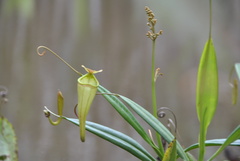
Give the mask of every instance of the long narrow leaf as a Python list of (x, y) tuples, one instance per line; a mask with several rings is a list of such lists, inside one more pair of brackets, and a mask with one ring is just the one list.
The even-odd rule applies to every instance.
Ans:
[(231, 143), (240, 138), (240, 126), (238, 126), (228, 137), (222, 145), (216, 152), (209, 160), (210, 161), (212, 160), (218, 155)]
[[(174, 137), (168, 129), (157, 119), (150, 113), (142, 107), (133, 101), (126, 97), (120, 95), (119, 97), (125, 101), (129, 106), (130, 107), (144, 120), (157, 132), (169, 143), (174, 139)], [(179, 156), (185, 160), (189, 160), (181, 145), (177, 141), (177, 149)]]
[[(205, 146), (222, 146), (226, 140), (227, 139), (214, 139), (212, 140), (206, 140), (205, 142)], [(194, 144), (185, 149), (185, 152), (187, 152), (194, 149), (199, 148), (199, 143), (195, 143), (197, 144)], [(240, 146), (240, 139), (237, 140), (229, 144), (229, 146)]]
[(103, 93), (104, 98), (109, 102), (122, 117), (136, 130), (139, 134), (155, 151), (158, 155), (163, 156), (163, 155), (153, 143), (151, 139), (144, 129), (140, 124), (133, 114), (132, 113), (121, 101), (117, 96), (115, 96), (109, 91), (100, 85), (98, 88), (98, 91), (102, 93)]
[[(120, 132), (102, 125), (95, 123), (87, 121), (86, 124), (86, 130), (110, 142), (127, 151), (141, 160), (146, 161), (156, 161), (156, 159), (150, 154), (137, 142), (130, 137)], [(80, 120), (71, 118), (63, 117), (65, 119), (78, 126), (79, 126), (79, 121)]]
[(202, 161), (205, 151), (205, 145), (204, 143), (206, 139), (207, 130), (210, 123), (215, 113), (218, 99), (218, 79), (217, 62), (216, 55), (213, 43), (211, 37), (206, 43), (202, 54), (199, 66), (198, 73), (197, 84), (196, 101), (196, 105), (198, 117), (200, 124), (199, 144), (200, 148), (199, 155), (199, 160)]

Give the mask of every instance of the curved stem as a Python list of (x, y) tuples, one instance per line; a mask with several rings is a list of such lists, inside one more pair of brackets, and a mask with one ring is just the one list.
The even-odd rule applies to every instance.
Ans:
[[(176, 135), (177, 131), (177, 121), (176, 116), (172, 110), (170, 108), (166, 107), (161, 107), (158, 109), (158, 113), (157, 114), (159, 118), (161, 118), (165, 117), (165, 113), (166, 112), (162, 113), (164, 111), (162, 110), (167, 110), (168, 111), (173, 115), (174, 119), (174, 123), (173, 124), (175, 128), (176, 129), (174, 130)], [(164, 114), (164, 115), (161, 116), (161, 114)]]
[[(37, 52), (39, 56), (44, 56), (46, 54), (46, 50), (47, 50), (53, 54), (63, 62), (75, 72), (81, 76), (84, 75), (78, 71), (74, 68), (62, 58), (56, 53), (49, 48), (45, 46), (40, 46), (37, 48)], [(46, 49), (42, 52), (39, 52), (39, 51), (41, 48)]]

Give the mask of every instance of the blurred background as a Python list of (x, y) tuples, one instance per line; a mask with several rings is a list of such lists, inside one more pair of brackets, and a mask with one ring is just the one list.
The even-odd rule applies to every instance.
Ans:
[[(1, 110), (1, 115), (7, 117), (14, 127), (18, 138), (19, 156), (19, 161), (68, 161), (95, 161), (99, 160), (116, 161), (132, 161), (137, 160), (132, 155), (87, 132), (86, 143), (79, 142), (79, 128), (65, 121), (57, 126), (50, 125), (43, 113), (43, 106), (48, 106), (51, 110), (56, 111), (57, 90), (61, 90), (65, 99), (64, 116), (75, 117), (73, 110), (77, 102), (77, 81), (78, 75), (52, 55), (48, 53), (43, 57), (37, 56), (36, 49), (39, 45), (47, 46), (57, 53), (73, 66), (81, 72), (85, 72), (80, 66), (84, 65), (95, 70), (103, 69), (103, 72), (96, 75), (101, 85), (105, 87), (112, 92), (125, 95), (151, 111), (151, 41), (145, 35), (148, 30), (146, 23), (147, 19), (144, 7), (149, 5), (158, 20), (156, 30), (163, 30), (163, 35), (158, 38), (156, 52), (156, 66), (160, 68), (164, 76), (159, 78), (157, 82), (157, 98), (159, 107), (164, 106), (170, 107), (176, 114), (178, 123), (179, 141), (186, 147), (197, 142), (199, 128), (195, 106), (195, 86), (199, 59), (208, 36), (209, 28), (209, 0), (202, 1), (196, 0), (173, 0), (169, 1), (159, 0), (97, 0), (67, 0), (50, 1), (46, 0), (0, 0), (0, 85), (6, 86), (9, 91), (8, 97), (9, 101)], [(220, 85), (218, 110), (209, 128), (208, 139), (225, 138), (240, 122), (240, 111), (239, 104), (235, 107), (231, 105), (231, 90), (228, 83), (229, 74), (233, 64), (240, 61), (240, 0), (219, 0), (213, 2), (213, 39), (218, 57), (219, 77)], [(93, 121), (110, 127), (129, 135), (138, 141), (153, 154), (153, 152), (133, 129), (127, 125), (124, 121), (102, 96), (96, 96), (88, 117), (88, 121)], [(216, 148), (207, 148), (206, 158), (214, 153)], [(222, 161), (225, 157), (221, 155), (217, 158)], [(198, 150), (191, 152), (197, 157)], [(146, 129), (150, 128), (140, 119)], [(162, 122), (167, 123), (163, 118)]]

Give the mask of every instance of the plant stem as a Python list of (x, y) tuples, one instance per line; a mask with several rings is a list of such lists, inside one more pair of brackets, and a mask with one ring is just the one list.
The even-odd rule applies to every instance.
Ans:
[(153, 40), (152, 43), (152, 68), (151, 66), (152, 78), (151, 82), (152, 88), (152, 102), (153, 114), (157, 119), (157, 108), (156, 95), (155, 80), (154, 81), (155, 73), (155, 45), (156, 43), (155, 42), (157, 41)]
[(209, 0), (209, 39), (211, 39), (211, 34), (212, 36), (211, 32), (212, 28), (212, 0)]
[[(151, 82), (152, 90), (152, 102), (153, 116), (157, 118), (158, 118), (157, 113), (157, 107), (156, 94), (155, 79), (155, 49), (156, 39), (153, 39), (152, 42), (152, 68), (151, 66), (152, 78)], [(156, 131), (156, 136), (160, 152), (163, 154), (164, 154), (164, 149), (161, 141), (161, 137)]]

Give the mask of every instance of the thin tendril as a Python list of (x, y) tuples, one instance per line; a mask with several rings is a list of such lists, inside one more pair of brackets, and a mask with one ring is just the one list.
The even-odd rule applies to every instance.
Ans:
[(211, 37), (211, 33), (212, 33), (211, 29), (212, 31), (212, 0), (209, 0), (209, 17), (210, 15), (209, 22), (209, 40)]
[(162, 113), (164, 112), (161, 110), (167, 110), (168, 111), (173, 115), (174, 119), (174, 124), (172, 121), (168, 120), (169, 121), (174, 125), (175, 131), (174, 129), (176, 135), (177, 133), (177, 122), (176, 117), (174, 113), (170, 108), (166, 107), (162, 107), (158, 109), (158, 113), (157, 113), (160, 118), (162, 118), (166, 115)]
[[(37, 52), (39, 56), (44, 56), (46, 54), (46, 50), (52, 53), (53, 54), (62, 61), (75, 72), (81, 76), (84, 75), (78, 71), (74, 68), (62, 58), (56, 53), (49, 48), (45, 46), (40, 46), (37, 48)], [(38, 51), (42, 48), (45, 49), (43, 52)]]

